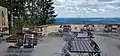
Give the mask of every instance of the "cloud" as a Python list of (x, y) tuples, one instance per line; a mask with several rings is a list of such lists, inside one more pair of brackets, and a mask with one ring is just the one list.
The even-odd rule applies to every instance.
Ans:
[(114, 0), (97, 0), (100, 2), (109, 2)]
[(107, 10), (103, 9), (99, 9), (100, 12), (105, 12)]
[[(57, 11), (58, 15), (58, 17), (76, 17), (80, 16), (85, 17), (93, 17), (91, 16), (97, 17), (95, 16), (99, 17), (97, 16), (101, 17), (105, 17), (109, 16), (107, 17), (113, 16), (120, 16), (120, 14), (118, 15), (118, 11), (120, 13), (120, 0), (54, 0), (55, 4), (53, 6), (57, 7), (54, 9)], [(113, 13), (111, 14), (115, 14), (114, 15), (108, 14), (111, 13), (111, 10)], [(101, 15), (102, 12), (103, 15)]]

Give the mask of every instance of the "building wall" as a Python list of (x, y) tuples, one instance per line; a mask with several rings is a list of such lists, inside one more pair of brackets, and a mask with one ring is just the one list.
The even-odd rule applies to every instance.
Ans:
[(7, 27), (8, 27), (8, 19), (7, 8), (6, 8), (0, 6), (0, 26)]

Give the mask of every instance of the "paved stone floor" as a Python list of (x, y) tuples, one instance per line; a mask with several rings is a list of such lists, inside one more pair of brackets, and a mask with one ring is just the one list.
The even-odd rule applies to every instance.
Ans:
[[(52, 56), (53, 53), (60, 53), (62, 49), (66, 43), (61, 37), (56, 37), (48, 36), (46, 37), (45, 37), (41, 40), (43, 41), (40, 41), (38, 45), (35, 47), (33, 52), (29, 54), (27, 53), (25, 54), (32, 56)], [(7, 43), (1, 43), (0, 46), (0, 56), (5, 56), (6, 54), (6, 52), (4, 52), (8, 49), (6, 48), (10, 45)], [(21, 54), (21, 53), (20, 52), (20, 54)]]
[(95, 40), (100, 47), (101, 50), (104, 55), (106, 54), (108, 56), (120, 56), (120, 40), (115, 38), (116, 39), (109, 37), (98, 36), (96, 35), (94, 40)]
[(4, 56), (6, 53), (5, 52), (6, 48), (7, 50), (8, 44), (3, 42), (0, 44), (0, 56)]
[(35, 49), (36, 50), (33, 54), (33, 56), (39, 56), (37, 55), (44, 56), (52, 56), (53, 53), (60, 53), (65, 44), (65, 42), (62, 38), (58, 37), (54, 37), (48, 36), (46, 37), (45, 38), (44, 36), (43, 41), (41, 41)]
[[(62, 49), (65, 44), (65, 40), (64, 42), (63, 39), (61, 37), (57, 37), (47, 36), (46, 37), (45, 36), (41, 42), (40, 40), (40, 42), (34, 49), (34, 51), (29, 55), (34, 56), (52, 56), (53, 53), (60, 53)], [(108, 37), (98, 36), (99, 35), (94, 35), (95, 38), (94, 39), (100, 47), (101, 50), (104, 56), (106, 54), (108, 56), (120, 56), (120, 40)], [(3, 42), (3, 43), (0, 44), (0, 56), (4, 56), (5, 54), (5, 50), (7, 49), (8, 45), (8, 44)]]

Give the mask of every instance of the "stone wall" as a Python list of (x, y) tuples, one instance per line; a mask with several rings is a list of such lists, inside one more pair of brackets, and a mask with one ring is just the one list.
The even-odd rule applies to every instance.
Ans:
[[(58, 32), (58, 29), (60, 25), (49, 25), (47, 28), (47, 34), (51, 33), (52, 32)], [(104, 29), (104, 25), (100, 24), (98, 25), (94, 25), (95, 27), (95, 31), (100, 32), (102, 32)], [(81, 28), (85, 25), (83, 24), (71, 24), (72, 29), (76, 28), (74, 27)]]

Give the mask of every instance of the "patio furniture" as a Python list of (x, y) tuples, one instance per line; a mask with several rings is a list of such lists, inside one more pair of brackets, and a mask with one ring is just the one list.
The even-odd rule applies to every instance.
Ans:
[(71, 30), (71, 25), (63, 25), (63, 32), (70, 32)]
[(81, 31), (75, 30), (71, 30), (72, 33), (83, 33)]
[(79, 53), (86, 54), (86, 53), (90, 56), (95, 56), (93, 55), (100, 56), (100, 52), (101, 54), (99, 46), (92, 40), (75, 40), (68, 44), (69, 46), (69, 52), (74, 53)]
[(119, 24), (108, 24), (104, 26), (104, 32), (116, 32), (114, 33), (120, 32), (118, 30), (120, 26)]
[(24, 46), (23, 44), (24, 48), (34, 48), (35, 45), (37, 45), (37, 39), (34, 34), (24, 34)]
[(89, 38), (94, 38), (91, 34), (81, 33), (77, 33), (79, 34), (75, 37), (78, 39), (82, 39)]
[(23, 46), (23, 43), (24, 45), (23, 39), (18, 39), (17, 44), (16, 42), (15, 46), (19, 46), (19, 47)]
[(24, 36), (22, 35), (11, 35), (13, 36), (9, 36), (7, 39), (6, 37), (6, 42), (11, 43), (17, 43), (18, 41), (18, 39), (23, 39)]
[(81, 30), (84, 31), (89, 31), (87, 30), (91, 31), (95, 31), (95, 26), (92, 24), (85, 24)]

